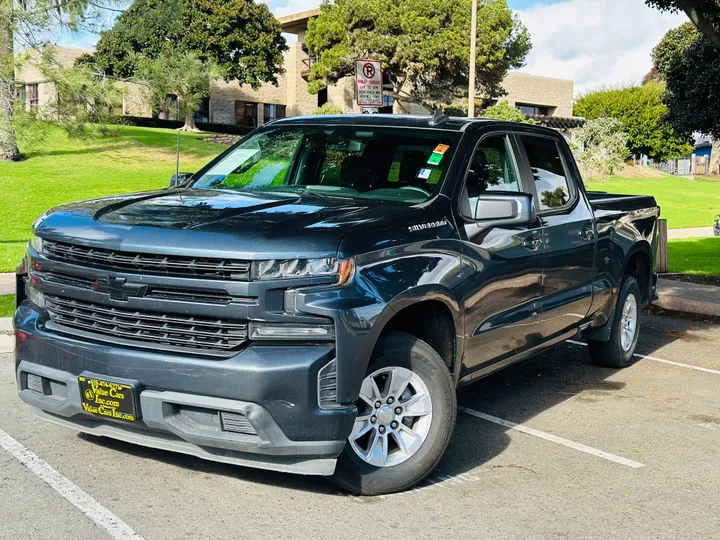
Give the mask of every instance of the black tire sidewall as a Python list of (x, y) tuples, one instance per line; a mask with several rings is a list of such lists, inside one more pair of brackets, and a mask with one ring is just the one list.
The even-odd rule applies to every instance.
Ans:
[(426, 439), (420, 448), (412, 457), (400, 464), (382, 468), (373, 466), (360, 459), (348, 442), (339, 457), (333, 481), (342, 488), (357, 494), (377, 495), (404, 490), (421, 481), (433, 470), (444, 453), (454, 429), (457, 411), (455, 390), (452, 378), (442, 358), (425, 342), (407, 334), (396, 332), (385, 337), (379, 342), (373, 354), (367, 372), (369, 374), (384, 367), (401, 367), (409, 369), (419, 376), (428, 388), (432, 401), (432, 417), (430, 430)]
[[(589, 342), (590, 353), (594, 363), (601, 366), (619, 369), (627, 367), (632, 363), (641, 328), (640, 323), (641, 300), (639, 287), (634, 277), (626, 276), (623, 281), (619, 291), (612, 322), (612, 327), (609, 340), (605, 342), (594, 341)], [(628, 351), (623, 350), (621, 338), (621, 323), (623, 307), (627, 298), (630, 294), (634, 295), (637, 303), (638, 316), (636, 329), (632, 345)]]

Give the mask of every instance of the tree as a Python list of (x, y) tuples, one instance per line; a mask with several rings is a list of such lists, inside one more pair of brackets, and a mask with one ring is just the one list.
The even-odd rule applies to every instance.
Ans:
[(622, 131), (622, 124), (618, 119), (602, 117), (597, 119), (587, 121), (584, 126), (573, 129), (571, 133), (575, 155), (583, 175), (592, 178), (603, 178), (613, 174), (618, 168), (622, 167), (628, 154), (627, 143), (628, 135)]
[(312, 114), (315, 115), (332, 115), (343, 114), (342, 109), (338, 106), (334, 104), (330, 103), (326, 103), (314, 110)]
[(228, 81), (234, 80), (241, 84), (249, 84), (256, 88), (264, 82), (277, 83), (277, 75), (282, 72), (283, 53), (287, 48), (280, 26), (265, 4), (257, 4), (250, 0), (135, 0), (130, 8), (120, 16), (112, 28), (102, 33), (94, 56), (95, 62), (109, 74), (122, 77), (130, 77), (136, 73), (138, 55), (151, 58), (193, 51), (203, 61), (212, 61), (223, 70), (224, 76)]
[(715, 47), (720, 48), (720, 2), (717, 0), (646, 0), (646, 4), (664, 11), (669, 11), (674, 12), (683, 11), (697, 28), (706, 36)]
[(489, 107), (482, 112), (480, 116), (486, 118), (491, 118), (501, 120), (534, 124), (535, 121), (526, 117), (521, 111), (511, 105), (506, 101), (502, 101), (494, 105)]
[(621, 88), (604, 88), (588, 92), (579, 97), (574, 108), (574, 114), (591, 120), (603, 117), (615, 118), (621, 122), (622, 130), (627, 133), (627, 145), (630, 153), (636, 156), (643, 154), (660, 161), (688, 154), (692, 151), (689, 133), (682, 130), (678, 133), (666, 119), (668, 108), (662, 101), (664, 90), (663, 84), (657, 81), (651, 80), (644, 85)]
[[(24, 113), (24, 104), (18, 104), (15, 78), (16, 52), (22, 50), (27, 51), (23, 58), (33, 57), (38, 60), (39, 66), (45, 75), (57, 75), (57, 64), (53, 62), (51, 42), (44, 38), (63, 26), (73, 29), (93, 27), (97, 13), (105, 4), (105, 0), (36, 0), (30, 1), (0, 0), (0, 160), (18, 160), (20, 156), (17, 144), (18, 128), (22, 128), (27, 122), (19, 123), (16, 115)], [(50, 119), (74, 130), (80, 126), (82, 119), (76, 120), (64, 114), (63, 101), (87, 103), (99, 87), (105, 87), (104, 82), (88, 76), (88, 71), (68, 75), (65, 79), (66, 90), (72, 87), (77, 92), (74, 96), (66, 92), (58, 94), (59, 105)], [(48, 82), (59, 82), (45, 77)], [(82, 78), (83, 84), (75, 84)]]
[(203, 62), (196, 53), (191, 52), (172, 54), (162, 54), (155, 58), (140, 57), (136, 60), (138, 79), (149, 88), (152, 103), (158, 108), (165, 105), (168, 96), (178, 96), (178, 105), (185, 118), (185, 124), (181, 130), (186, 131), (197, 131), (194, 120), (194, 114), (198, 109), (203, 98), (209, 95), (211, 83), (222, 76), (222, 70), (211, 60)]
[[(309, 91), (314, 93), (354, 73), (354, 58), (372, 58), (382, 61), (384, 73), (396, 98), (421, 104), (430, 108), (452, 103), (457, 98), (467, 98), (471, 8), (471, 0), (334, 0), (324, 0), (319, 16), (309, 21), (306, 42), (313, 58), (309, 80)], [(504, 93), (501, 83), (508, 70), (521, 67), (531, 46), (528, 32), (508, 7), (505, 0), (479, 0), (477, 46), (477, 87), (479, 96), (495, 97)]]
[[(720, 55), (712, 42), (702, 34), (689, 22), (669, 31), (653, 51), (653, 61), (666, 86), (664, 101), (668, 107), (668, 120), (679, 132), (690, 133), (697, 132), (712, 135), (716, 141), (720, 141), (720, 109), (716, 106), (720, 99)], [(720, 155), (720, 146), (717, 142), (713, 145), (711, 169), (714, 173), (718, 171), (717, 159)]]

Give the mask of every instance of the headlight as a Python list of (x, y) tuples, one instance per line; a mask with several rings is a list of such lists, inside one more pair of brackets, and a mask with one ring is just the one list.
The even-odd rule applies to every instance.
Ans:
[(354, 265), (352, 259), (341, 261), (331, 258), (323, 259), (309, 259), (275, 260), (257, 261), (253, 263), (252, 275), (253, 279), (262, 280), (303, 277), (338, 276), (341, 284), (346, 283), (351, 276)]
[(37, 253), (42, 254), (44, 253), (44, 243), (43, 239), (37, 236), (33, 233), (31, 237), (30, 243), (32, 247)]

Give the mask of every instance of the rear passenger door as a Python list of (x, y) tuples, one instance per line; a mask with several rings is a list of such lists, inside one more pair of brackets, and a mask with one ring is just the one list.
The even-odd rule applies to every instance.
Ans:
[(592, 301), (592, 285), (594, 274), (595, 242), (594, 219), (593, 214), (579, 188), (574, 173), (566, 159), (567, 145), (559, 136), (523, 133), (516, 136), (523, 156), (523, 177), (529, 179), (534, 192), (539, 217), (542, 225), (545, 256), (542, 289), (540, 335), (544, 341), (548, 341), (580, 326), (587, 318)]

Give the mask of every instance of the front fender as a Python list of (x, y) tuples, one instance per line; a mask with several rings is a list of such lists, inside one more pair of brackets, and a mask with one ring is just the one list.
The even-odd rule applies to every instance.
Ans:
[[(358, 259), (355, 276), (348, 286), (298, 291), (296, 303), (297, 310), (332, 318), (336, 325), (337, 369), (337, 382), (338, 400), (344, 404), (356, 401), (374, 348), (383, 330), (398, 311), (418, 302), (433, 300), (443, 302), (450, 310), (457, 329), (462, 329), (462, 305), (455, 292), (461, 283), (461, 263), (459, 255), (448, 249), (417, 252), (410, 249), (374, 257), (366, 256)], [(457, 352), (459, 359), (462, 349), (458, 344)], [(447, 240), (441, 242), (447, 247)]]

